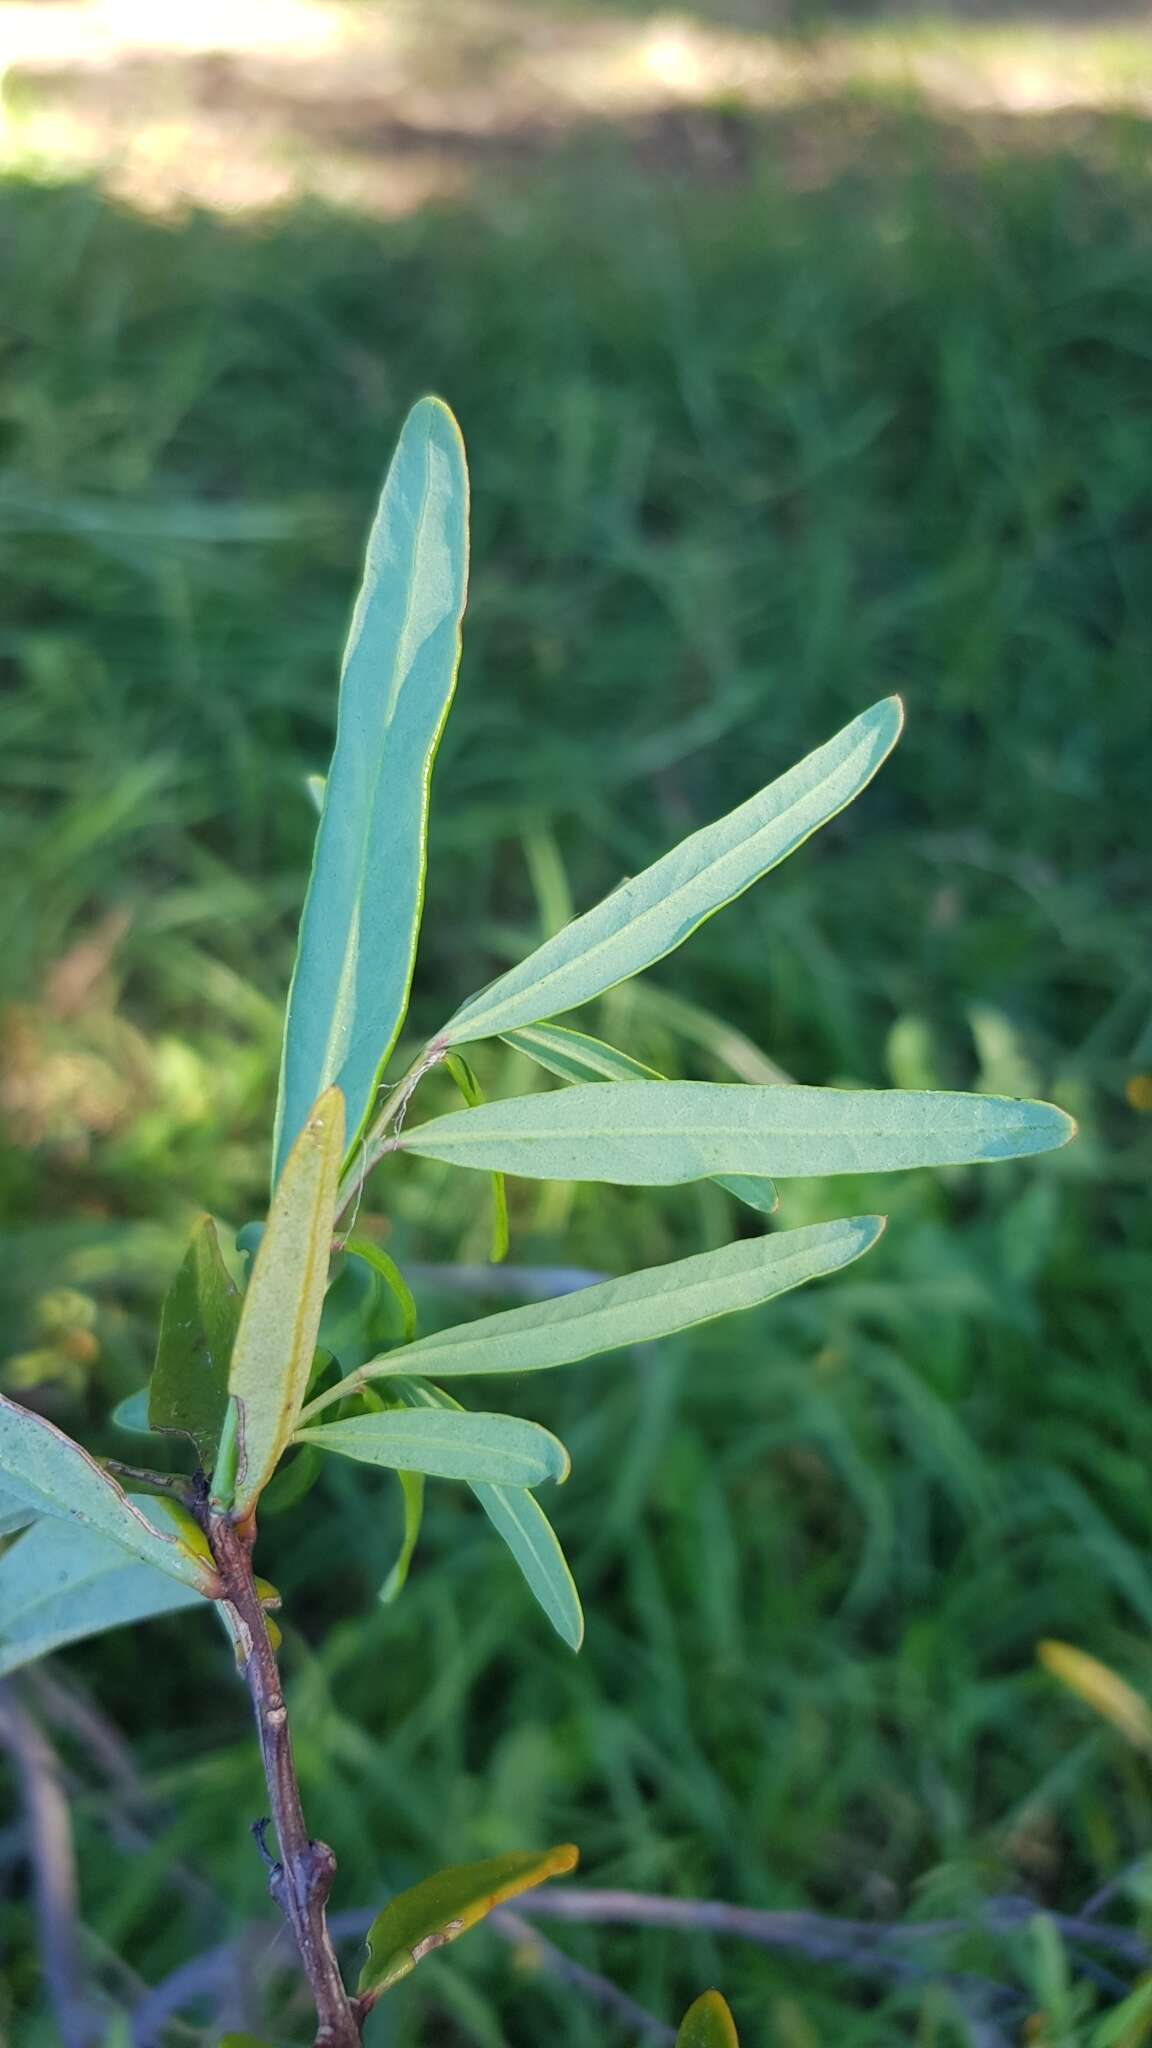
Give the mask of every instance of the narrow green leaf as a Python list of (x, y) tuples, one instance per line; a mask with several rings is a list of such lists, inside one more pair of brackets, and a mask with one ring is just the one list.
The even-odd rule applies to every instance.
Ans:
[[(355, 1384), (400, 1373), (444, 1377), (548, 1370), (606, 1352), (663, 1338), (720, 1316), (758, 1306), (806, 1282), (845, 1267), (871, 1248), (884, 1230), (883, 1217), (863, 1216), (789, 1230), (751, 1239), (500, 1313), (424, 1337), (415, 1344), (372, 1361), (351, 1378)], [(334, 1389), (321, 1399), (339, 1398)]]
[(533, 1494), (527, 1490), (474, 1482), (472, 1492), (510, 1552), (528, 1586), (553, 1628), (572, 1651), (580, 1651), (584, 1635), (584, 1619), (578, 1591), (560, 1543), (546, 1514)]
[(546, 1179), (618, 1182), (622, 1184), (677, 1184), (722, 1173), (766, 1174), (774, 1178), (888, 1171), (1023, 1157), (1065, 1144), (1076, 1128), (1064, 1111), (1045, 1103), (967, 1094), (845, 1090), (787, 1086), (762, 1087), (688, 1082), (654, 1082), (642, 1087), (609, 1084), (574, 1087), (492, 1103), (405, 1129), (391, 1147), (452, 1164)]
[(450, 1479), (527, 1487), (552, 1479), (562, 1482), (569, 1475), (570, 1461), (562, 1443), (538, 1424), (500, 1413), (390, 1411), (359, 1416), (299, 1432), (296, 1440), (370, 1464)]
[(307, 1390), (327, 1281), (336, 1197), (344, 1141), (344, 1107), (339, 1089), (331, 1088), (320, 1098), (300, 1133), (282, 1173), (253, 1266), (232, 1355), (228, 1392), (239, 1408), (239, 1455), (234, 1505), (238, 1519), (251, 1510), (292, 1435)]
[(160, 1533), (107, 1473), (77, 1444), (45, 1420), (0, 1395), (0, 1481), (7, 1499), (39, 1516), (57, 1518), (70, 1524), (74, 1531), (101, 1536), (199, 1592), (212, 1582), (210, 1571), (187, 1544)]
[(574, 1009), (649, 966), (681, 944), (705, 920), (783, 860), (856, 797), (880, 767), (898, 739), (904, 716), (899, 698), (880, 701), (792, 769), (728, 815), (690, 837), (549, 940), (523, 962), (465, 1003), (437, 1036), (438, 1044), (453, 1045), (504, 1033)]
[(371, 1240), (358, 1237), (349, 1237), (344, 1242), (344, 1250), (349, 1256), (357, 1258), (378, 1275), (390, 1292), (400, 1312), (404, 1344), (414, 1340), (417, 1324), (417, 1310), (415, 1300), (400, 1269), (384, 1250)]
[[(665, 1076), (592, 1036), (562, 1026), (542, 1025), (503, 1034), (504, 1041), (562, 1080), (572, 1083), (592, 1081), (661, 1081)], [(761, 1214), (773, 1215), (780, 1203), (774, 1182), (759, 1176), (715, 1176), (715, 1184)]]
[(429, 788), (435, 754), (455, 688), (468, 561), (468, 482), (463, 443), (452, 413), (438, 400), (426, 397), (413, 408), (402, 429), (370, 535), (364, 576), (344, 657), (335, 748), (328, 774), (286, 1020), (275, 1145), (277, 1176), (315, 1100), (335, 1081), (346, 1097), (350, 1146), (368, 1114), (380, 1074), (406, 1015), (424, 895)]
[(196, 1589), (129, 1555), (126, 1549), (90, 1528), (51, 1517), (37, 1521), (0, 1559), (0, 1674), (5, 1674), (69, 1643), (113, 1628), (200, 1603), (203, 1597)]
[(427, 1954), (450, 1943), (481, 1920), (496, 1907), (555, 1876), (569, 1874), (578, 1863), (578, 1851), (572, 1845), (562, 1845), (542, 1853), (522, 1852), (496, 1857), (478, 1863), (445, 1869), (391, 1900), (371, 1926), (367, 1939), (368, 1957), (361, 1974), (359, 1992), (373, 2000), (407, 1976)]
[(730, 2009), (719, 1992), (711, 1989), (696, 2000), (687, 2013), (677, 2036), (676, 2048), (739, 2048), (738, 2036)]
[[(501, 1263), (506, 1258), (509, 1246), (508, 1211), (505, 1176), (499, 1172), (490, 1176), (493, 1202), (493, 1221), (490, 1263)], [(469, 1107), (479, 1107), (486, 1099), (476, 1076), (469, 1063), (459, 1054), (449, 1054), (445, 1061), (445, 1066)]]
[[(470, 1484), (472, 1493), (507, 1546), (529, 1588), (557, 1633), (572, 1650), (579, 1651), (584, 1638), (584, 1618), (575, 1581), (549, 1519), (532, 1493), (525, 1488), (501, 1486), (482, 1482)], [(394, 1386), (413, 1405), (463, 1412), (452, 1396), (423, 1380), (395, 1381)]]
[(422, 1525), (425, 1487), (424, 1474), (412, 1471), (398, 1470), (397, 1477), (401, 1488), (404, 1512), (403, 1536), (398, 1556), (380, 1591), (379, 1598), (383, 1605), (393, 1604), (406, 1583)]
[(211, 1474), (228, 1398), (228, 1369), (240, 1315), (240, 1297), (225, 1267), (213, 1218), (205, 1214), (197, 1223), (190, 1245), (162, 1307), (156, 1357), (148, 1395), (148, 1426), (156, 1431), (180, 1433), (192, 1437), (202, 1469)]

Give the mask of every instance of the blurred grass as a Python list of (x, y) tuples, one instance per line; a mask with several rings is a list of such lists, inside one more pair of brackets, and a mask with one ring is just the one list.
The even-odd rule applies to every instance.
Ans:
[[(115, 207), (95, 185), (11, 179), (0, 188), (4, 284), (0, 505), (5, 1038), (6, 1380), (90, 1440), (146, 1371), (158, 1300), (196, 1205), (241, 1221), (260, 1208), (280, 1019), (313, 822), (300, 782), (330, 744), (336, 663), (374, 494), (403, 410), (433, 387), (459, 411), (474, 468), (475, 574), (460, 692), (436, 777), (429, 900), (414, 1009), (427, 1026), (546, 925), (752, 789), (886, 690), (906, 692), (910, 728), (894, 762), (851, 815), (592, 1022), (671, 1071), (718, 1076), (751, 1056), (722, 1018), (800, 1079), (1050, 1092), (1084, 1121), (1078, 1146), (1040, 1167), (787, 1189), (784, 1222), (880, 1206), (894, 1225), (860, 1273), (748, 1321), (514, 1392), (571, 1443), (576, 1475), (554, 1510), (590, 1613), (578, 1663), (551, 1639), (477, 1515), (440, 1487), (411, 1584), (395, 1610), (373, 1604), (399, 1521), (392, 1496), (349, 1467), (262, 1536), (261, 1565), (286, 1593), (286, 1659), (309, 1813), (340, 1855), (339, 1905), (368, 1904), (442, 1861), (573, 1836), (591, 1880), (880, 1917), (962, 1909), (1006, 1889), (1070, 1910), (1141, 1851), (1152, 1819), (1147, 1769), (1034, 1667), (1037, 1638), (1068, 1638), (1151, 1688), (1148, 1125), (1133, 1104), (1152, 1065), (1147, 834), (1152, 243), (1147, 129), (1132, 119), (1094, 124), (1084, 147), (957, 149), (923, 107), (891, 110), (849, 174), (797, 191), (739, 115), (738, 173), (710, 185), (575, 155), (387, 225), (306, 205), (246, 227), (201, 214), (161, 227)], [(131, 1848), (82, 1757), (75, 1808), (89, 1939), (116, 1997), (160, 1975), (264, 1908), (246, 1826), (263, 1804), (241, 1694), (207, 1620), (102, 1640), (63, 1659), (129, 1737), (154, 1803), (155, 1849)], [(570, 1947), (666, 2016), (719, 1980), (754, 2044), (969, 2039), (954, 1992), (852, 1981), (828, 1967), (655, 1935), (572, 1933)], [(618, 2036), (482, 1935), (423, 1968), (374, 2022), (373, 2043), (607, 2043)], [(514, 1190), (514, 1258), (620, 1270), (721, 1240), (738, 1222), (716, 1191)], [(472, 1184), (432, 1168), (376, 1190), (399, 1257), (474, 1260), (486, 1239)], [(19, 2043), (47, 2048), (27, 1911), (9, 1887), (7, 2017)], [(987, 1938), (939, 1959), (1045, 1995), (1030, 1942)], [(487, 1084), (529, 1085), (511, 1056), (487, 1052)], [(215, 1902), (172, 1879), (191, 1865)]]

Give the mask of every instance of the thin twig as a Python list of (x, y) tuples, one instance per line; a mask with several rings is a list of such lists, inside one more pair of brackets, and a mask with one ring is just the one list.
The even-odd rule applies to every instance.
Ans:
[(489, 1925), (504, 1938), (523, 1951), (534, 1965), (586, 1996), (593, 2003), (639, 2031), (638, 2038), (642, 2041), (666, 2044), (675, 2042), (674, 2030), (634, 2000), (611, 1980), (579, 1963), (549, 1941), (517, 1911), (500, 1907), (489, 1916)]
[(219, 1571), (254, 1711), (279, 1852), (276, 1861), (269, 1856), (269, 1891), (291, 1928), (312, 1992), (319, 2024), (314, 2048), (359, 2048), (361, 2024), (345, 1988), (327, 1926), (326, 1905), (335, 1872), (335, 1856), (326, 1843), (312, 1840), (306, 1827), (296, 1774), (287, 1711), (266, 1619), (252, 1571), (250, 1539), (235, 1526), (227, 1513), (217, 1513), (205, 1502), (200, 1517)]
[(67, 1802), (60, 1780), (58, 1758), (46, 1738), (7, 1686), (0, 1688), (0, 1741), (18, 1770), (22, 1788), (28, 1852), (33, 1868), (39, 1945), (47, 1987), (62, 2048), (93, 2048), (104, 2032), (88, 1999), (81, 1953), (75, 1857)]

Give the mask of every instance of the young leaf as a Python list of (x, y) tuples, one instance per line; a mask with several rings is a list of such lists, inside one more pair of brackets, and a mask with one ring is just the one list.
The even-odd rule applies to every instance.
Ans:
[[(490, 1259), (495, 1265), (506, 1259), (509, 1246), (508, 1211), (505, 1176), (500, 1173), (492, 1173), (491, 1178), (493, 1218)], [(475, 1073), (470, 1065), (461, 1055), (448, 1054), (444, 1064), (469, 1107), (477, 1107), (486, 1100)]]
[(361, 1416), (298, 1432), (297, 1440), (374, 1465), (450, 1479), (526, 1487), (551, 1479), (562, 1482), (569, 1475), (570, 1461), (562, 1443), (540, 1425), (501, 1413), (389, 1411)]
[(253, 1507), (291, 1437), (307, 1390), (326, 1287), (338, 1181), (344, 1146), (343, 1098), (334, 1087), (321, 1097), (300, 1133), (280, 1177), (244, 1300), (229, 1373), (229, 1393), (238, 1408), (239, 1440), (234, 1506), (238, 1519)]
[(70, 1642), (157, 1615), (200, 1604), (202, 1596), (196, 1589), (129, 1555), (126, 1549), (90, 1528), (52, 1517), (39, 1520), (0, 1559), (0, 1674), (8, 1673)]
[(183, 1433), (194, 1440), (201, 1468), (211, 1474), (228, 1398), (228, 1369), (240, 1313), (240, 1299), (225, 1267), (213, 1218), (205, 1214), (198, 1223), (186, 1254), (162, 1307), (156, 1357), (148, 1395), (148, 1427), (154, 1431)]
[[(351, 1378), (354, 1384), (399, 1373), (446, 1377), (545, 1370), (567, 1365), (605, 1352), (659, 1339), (735, 1311), (756, 1307), (808, 1281), (843, 1268), (872, 1248), (884, 1229), (884, 1217), (865, 1216), (798, 1228), (733, 1244), (450, 1328), (370, 1362)], [(328, 1390), (321, 1402), (338, 1398), (338, 1390)]]
[(346, 1097), (350, 1145), (370, 1109), (377, 1081), (406, 1015), (424, 893), (429, 789), (434, 758), (455, 687), (467, 580), (468, 486), (463, 442), (452, 414), (438, 399), (425, 398), (408, 415), (387, 475), (368, 545), (364, 579), (355, 609), (342, 669), (336, 742), (327, 781), (288, 1005), (276, 1123), (275, 1170), (277, 1176), (316, 1098), (336, 1081)]
[(1047, 1103), (966, 1094), (674, 1082), (652, 1083), (642, 1088), (615, 1084), (581, 1086), (506, 1100), (406, 1128), (389, 1147), (452, 1164), (546, 1179), (673, 1185), (723, 1173), (766, 1174), (774, 1178), (888, 1171), (1023, 1157), (1065, 1144), (1076, 1129), (1066, 1113)]
[(367, 1938), (368, 1958), (362, 1970), (358, 1990), (372, 2001), (407, 1976), (427, 1954), (451, 1942), (480, 1921), (497, 1906), (556, 1876), (569, 1874), (578, 1862), (578, 1850), (569, 1844), (541, 1853), (513, 1853), (442, 1871), (391, 1900), (371, 1926)]
[(399, 1470), (397, 1476), (401, 1488), (404, 1513), (403, 1536), (398, 1556), (377, 1596), (384, 1605), (392, 1604), (398, 1597), (406, 1583), (422, 1524), (424, 1503), (425, 1482), (423, 1473)]
[[(526, 1582), (554, 1629), (571, 1649), (579, 1652), (584, 1636), (584, 1618), (576, 1585), (560, 1544), (547, 1517), (533, 1494), (525, 1488), (473, 1481), (471, 1491), (511, 1553)], [(461, 1412), (459, 1403), (443, 1390), (419, 1379), (393, 1382), (400, 1395), (414, 1405)]]
[(213, 1573), (186, 1543), (160, 1533), (107, 1473), (77, 1444), (44, 1419), (0, 1395), (0, 1479), (6, 1499), (38, 1516), (57, 1518), (70, 1524), (75, 1535), (82, 1531), (101, 1536), (198, 1592), (211, 1592)]
[(729, 2007), (719, 1992), (711, 1989), (696, 2000), (687, 2013), (677, 2036), (676, 2048), (739, 2048), (738, 2036)]
[(690, 837), (549, 940), (523, 962), (465, 1003), (436, 1037), (439, 1044), (454, 1045), (506, 1032), (572, 1010), (653, 964), (683, 942), (704, 921), (784, 859), (856, 797), (874, 775), (898, 739), (904, 716), (899, 698), (880, 701), (792, 769), (728, 815)]
[[(542, 1025), (504, 1034), (504, 1041), (562, 1080), (573, 1083), (601, 1080), (630, 1081), (659, 1081), (665, 1078), (658, 1072), (592, 1036), (562, 1026)], [(715, 1176), (715, 1184), (758, 1212), (767, 1215), (774, 1214), (780, 1202), (774, 1183), (765, 1177)]]
[(415, 1300), (401, 1271), (387, 1253), (371, 1240), (353, 1236), (344, 1240), (344, 1250), (350, 1256), (358, 1259), (378, 1275), (391, 1294), (400, 1312), (404, 1344), (414, 1340), (417, 1324), (417, 1312)]
[(145, 1387), (120, 1401), (111, 1412), (110, 1419), (114, 1426), (128, 1434), (149, 1435), (154, 1433), (149, 1418), (149, 1389)]

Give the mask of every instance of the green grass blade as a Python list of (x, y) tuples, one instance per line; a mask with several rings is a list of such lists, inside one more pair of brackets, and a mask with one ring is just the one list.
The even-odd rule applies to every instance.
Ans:
[(201, 1593), (210, 1574), (204, 1562), (184, 1543), (162, 1534), (127, 1497), (118, 1484), (77, 1444), (43, 1418), (0, 1395), (0, 1482), (9, 1505), (67, 1522), (78, 1536), (91, 1532)]
[(612, 1084), (577, 1087), (498, 1102), (406, 1129), (391, 1148), (452, 1164), (543, 1179), (605, 1181), (634, 1185), (678, 1184), (723, 1173), (749, 1173), (780, 1178), (888, 1171), (1024, 1157), (1065, 1144), (1076, 1130), (1066, 1113), (1047, 1103), (969, 1094), (902, 1091), (857, 1091), (788, 1086), (763, 1087), (668, 1081), (639, 1087)]
[(363, 1415), (299, 1432), (296, 1440), (373, 1465), (449, 1479), (525, 1487), (568, 1477), (569, 1457), (559, 1440), (538, 1424), (507, 1415), (420, 1409)]
[[(562, 1026), (540, 1025), (502, 1034), (505, 1043), (519, 1051), (562, 1080), (572, 1083), (595, 1081), (660, 1081), (665, 1076), (595, 1037)], [(773, 1181), (757, 1176), (715, 1176), (715, 1183), (738, 1200), (762, 1214), (774, 1215), (780, 1203)]]
[(751, 1239), (581, 1289), (555, 1299), (529, 1304), (429, 1336), (363, 1366), (353, 1378), (355, 1383), (396, 1374), (419, 1373), (437, 1378), (554, 1369), (609, 1351), (653, 1341), (734, 1312), (753, 1308), (813, 1279), (845, 1267), (871, 1248), (884, 1230), (883, 1217), (865, 1216), (799, 1228)]
[(286, 1020), (275, 1144), (276, 1175), (317, 1097), (336, 1081), (346, 1097), (350, 1145), (369, 1110), (377, 1081), (406, 1015), (424, 893), (430, 777), (456, 683), (468, 561), (468, 481), (463, 443), (453, 415), (439, 400), (426, 397), (408, 414), (390, 467), (368, 545), (365, 572), (344, 657), (335, 748), (328, 774)]
[(450, 1045), (504, 1033), (574, 1009), (649, 966), (681, 944), (705, 920), (783, 860), (856, 797), (880, 767), (899, 737), (904, 716), (899, 698), (882, 700), (752, 799), (689, 838), (557, 934), (523, 962), (465, 1003), (437, 1036), (437, 1043)]
[(231, 1360), (228, 1389), (239, 1410), (239, 1452), (234, 1507), (239, 1517), (251, 1509), (270, 1477), (295, 1428), (312, 1367), (328, 1276), (338, 1181), (344, 1146), (344, 1118), (341, 1092), (333, 1087), (320, 1099), (297, 1139), (278, 1184), (253, 1266)]
[(0, 1558), (0, 1674), (6, 1674), (70, 1642), (157, 1615), (200, 1604), (202, 1596), (192, 1587), (129, 1555), (123, 1546), (92, 1530), (61, 1519), (46, 1518), (39, 1521)]

